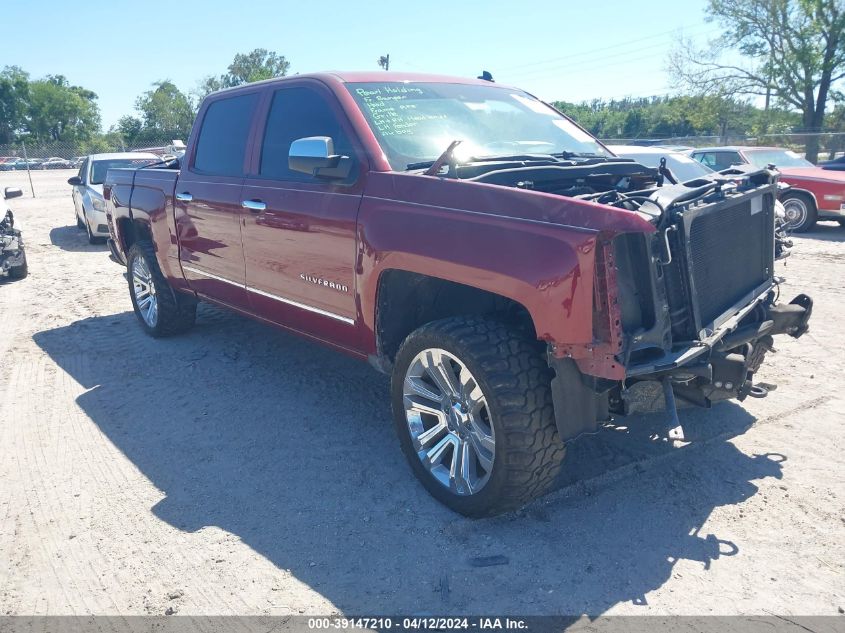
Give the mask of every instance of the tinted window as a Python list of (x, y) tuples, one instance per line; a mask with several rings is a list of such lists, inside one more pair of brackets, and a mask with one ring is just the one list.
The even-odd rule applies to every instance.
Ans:
[(717, 171), (726, 169), (736, 164), (741, 164), (744, 162), (737, 152), (711, 152), (695, 155), (695, 158), (708, 167)]
[(103, 184), (109, 169), (114, 168), (139, 168), (157, 161), (159, 159), (151, 158), (146, 158), (130, 159), (111, 159), (94, 161), (92, 164), (89, 184)]
[(205, 113), (197, 144), (194, 166), (196, 170), (211, 174), (227, 176), (242, 176), (246, 148), (253, 111), (258, 99), (257, 92), (216, 101), (209, 105)]
[(288, 156), (291, 143), (297, 139), (313, 136), (328, 136), (333, 139), (335, 153), (352, 157), (352, 148), (348, 138), (344, 132), (340, 121), (324, 97), (318, 92), (310, 88), (297, 87), (279, 90), (275, 93), (268, 118), (263, 141), (261, 156), (260, 175), (272, 178), (292, 180), (314, 180), (314, 178), (301, 172), (291, 171), (288, 166)]

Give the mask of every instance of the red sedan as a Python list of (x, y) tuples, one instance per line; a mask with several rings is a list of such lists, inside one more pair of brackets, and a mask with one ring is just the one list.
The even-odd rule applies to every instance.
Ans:
[(802, 232), (810, 230), (818, 220), (836, 220), (845, 227), (845, 173), (822, 169), (814, 165), (795, 152), (783, 148), (734, 146), (695, 149), (690, 155), (705, 165), (718, 171), (736, 164), (752, 164), (762, 168), (773, 163), (782, 174), (781, 180), (792, 186), (781, 198), (789, 225), (793, 231)]

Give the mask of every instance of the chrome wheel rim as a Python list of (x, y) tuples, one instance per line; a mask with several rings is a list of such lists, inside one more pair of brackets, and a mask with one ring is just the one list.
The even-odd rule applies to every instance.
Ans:
[(791, 198), (783, 202), (785, 218), (787, 226), (792, 227), (802, 226), (808, 214), (807, 204), (802, 200), (798, 198)]
[(132, 267), (132, 274), (133, 292), (138, 310), (139, 314), (147, 325), (152, 328), (156, 326), (158, 314), (158, 308), (155, 288), (149, 266), (143, 257), (138, 257), (133, 260)]
[(408, 429), (414, 450), (423, 465), (437, 482), (455, 494), (464, 496), (478, 493), (489, 481), (495, 458), (495, 435), (486, 398), (472, 373), (456, 356), (442, 349), (433, 348), (424, 350), (415, 356), (406, 371), (403, 389), (403, 401)]

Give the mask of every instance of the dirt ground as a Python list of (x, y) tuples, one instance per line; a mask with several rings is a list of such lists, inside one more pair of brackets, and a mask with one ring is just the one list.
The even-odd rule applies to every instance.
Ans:
[(134, 319), (122, 269), (110, 261), (105, 246), (91, 246), (74, 224), (67, 171), (32, 173), (38, 198), (31, 198), (25, 173), (0, 173), (0, 186), (25, 186), (25, 197), (11, 201), (28, 247), (30, 274), (24, 281), (0, 281), (0, 614), (438, 614), (463, 613), (558, 614), (754, 614), (833, 615), (845, 609), (845, 448), (841, 378), (845, 370), (845, 229), (829, 223), (796, 240), (795, 255), (777, 269), (789, 278), (781, 290), (786, 299), (805, 291), (816, 299), (811, 332), (798, 341), (782, 337), (759, 378), (780, 387), (766, 399), (680, 412), (689, 444), (668, 442), (665, 415), (633, 417), (573, 445), (557, 491), (520, 512), (477, 522), (456, 516), (429, 497), (410, 474), (391, 427), (386, 378), (364, 364), (289, 335), (209, 307), (201, 307), (197, 329), (179, 338), (158, 341), (144, 336)]

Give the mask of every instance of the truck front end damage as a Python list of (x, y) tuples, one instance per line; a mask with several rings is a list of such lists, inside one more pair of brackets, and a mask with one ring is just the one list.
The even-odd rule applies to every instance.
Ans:
[(596, 243), (593, 322), (594, 340), (587, 346), (549, 345), (549, 362), (556, 373), (553, 390), (559, 429), (564, 440), (592, 430), (609, 416), (654, 410), (656, 393), (675, 419), (675, 404), (708, 407), (721, 400), (765, 396), (770, 386), (755, 384), (754, 377), (780, 333), (797, 338), (807, 331), (813, 300), (801, 293), (788, 303), (780, 302), (779, 278), (774, 276), (777, 173), (767, 170), (748, 171), (741, 175), (719, 176), (681, 184), (667, 185), (616, 200), (614, 204), (649, 216), (656, 232), (599, 236)]

